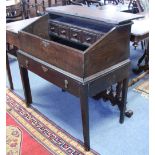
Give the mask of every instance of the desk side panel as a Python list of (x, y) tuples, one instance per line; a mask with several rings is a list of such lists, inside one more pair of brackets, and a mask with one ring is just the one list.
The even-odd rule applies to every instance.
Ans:
[(130, 37), (131, 25), (129, 24), (130, 25), (120, 26), (113, 29), (99, 40), (91, 47), (85, 52), (84, 59), (85, 63), (84, 70), (84, 77), (87, 77), (104, 70), (112, 66), (129, 58), (129, 47)]

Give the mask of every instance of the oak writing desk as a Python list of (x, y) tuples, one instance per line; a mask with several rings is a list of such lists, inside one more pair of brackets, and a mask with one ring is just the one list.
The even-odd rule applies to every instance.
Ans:
[(86, 150), (90, 150), (89, 133), (89, 128), (88, 97), (92, 97), (101, 92), (106, 96), (110, 96), (110, 100), (113, 105), (118, 105), (120, 112), (120, 123), (123, 123), (124, 119), (124, 115), (126, 108), (127, 89), (130, 63), (129, 56), (129, 46), (131, 26), (131, 19), (139, 18), (141, 16), (125, 13), (117, 13), (109, 16), (105, 11), (78, 6), (64, 6), (47, 8), (48, 14), (40, 18), (25, 28), (18, 32), (18, 36), (20, 44), (20, 49), (17, 53), (22, 80), (27, 106), (28, 106), (32, 103), (31, 91), (29, 83), (27, 69), (76, 96), (80, 98), (82, 119), (83, 128), (84, 144)]

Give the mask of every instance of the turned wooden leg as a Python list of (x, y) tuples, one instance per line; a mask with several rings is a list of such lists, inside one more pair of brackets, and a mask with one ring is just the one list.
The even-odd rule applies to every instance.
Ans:
[(29, 107), (32, 102), (32, 99), (30, 86), (29, 82), (28, 73), (27, 69), (22, 67), (19, 65), (19, 66), (21, 77), (23, 87), (25, 99), (27, 106)]
[(144, 42), (142, 40), (141, 43), (142, 50), (144, 50)]
[(128, 78), (127, 78), (123, 80), (122, 91), (122, 96), (120, 108), (120, 123), (123, 123), (124, 121), (125, 112), (126, 108), (127, 98), (128, 82)]
[(90, 146), (89, 131), (89, 114), (88, 99), (88, 87), (87, 85), (85, 86), (81, 86), (80, 91), (80, 98), (81, 110), (82, 120), (83, 130), (84, 144), (85, 150), (88, 151), (90, 150)]
[[(148, 39), (145, 39), (144, 42), (144, 46), (145, 44), (144, 49), (144, 54), (139, 58), (137, 66), (139, 67), (137, 69), (133, 69), (133, 71), (135, 74), (139, 74), (140, 72), (145, 71), (149, 69), (149, 43)], [(143, 65), (141, 65), (144, 60), (145, 64)]]
[(145, 58), (146, 54), (146, 50), (144, 50), (144, 54), (142, 55), (138, 61), (138, 64), (136, 65), (140, 66), (140, 65)]
[(146, 51), (145, 62), (145, 66), (149, 66), (149, 39), (145, 41), (146, 43), (145, 42), (146, 46)]
[(11, 73), (9, 62), (8, 54), (6, 52), (6, 69), (9, 83), (10, 87), (10, 89), (14, 90), (12, 89), (14, 89), (13, 84)]

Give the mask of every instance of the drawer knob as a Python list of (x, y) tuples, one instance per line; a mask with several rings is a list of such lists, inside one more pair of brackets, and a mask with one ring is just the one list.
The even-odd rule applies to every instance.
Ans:
[(27, 60), (26, 59), (25, 64), (26, 68), (30, 67), (29, 66), (29, 61)]
[(72, 35), (74, 36), (72, 37), (77, 37), (77, 33), (76, 33)]
[(90, 41), (92, 39), (89, 37), (85, 39), (87, 40), (85, 41)]
[(47, 70), (49, 69), (43, 66), (41, 66), (42, 70), (45, 72), (49, 71)]
[(65, 88), (68, 88), (68, 81), (66, 80), (64, 80)]
[(62, 30), (61, 33), (64, 34), (67, 32), (64, 30)]

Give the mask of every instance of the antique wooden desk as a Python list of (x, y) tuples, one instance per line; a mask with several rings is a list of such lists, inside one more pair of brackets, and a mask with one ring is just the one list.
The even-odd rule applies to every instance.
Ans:
[(93, 10), (89, 8), (78, 6), (69, 6), (54, 7), (47, 9), (50, 15), (46, 15), (40, 18), (25, 28), (18, 32), (18, 37), (12, 40), (18, 40), (20, 50), (18, 50), (17, 54), (25, 97), (26, 102), (28, 107), (32, 101), (30, 85), (29, 86), (28, 74), (27, 70), (29, 70), (67, 91), (80, 98), (83, 129), (84, 143), (86, 151), (90, 149), (89, 136), (89, 123), (88, 100), (89, 96), (94, 96), (101, 92), (110, 97), (113, 105), (118, 105), (120, 112), (120, 123), (123, 123), (124, 119), (124, 115), (126, 108), (127, 89), (130, 63), (129, 56), (129, 47), (131, 24), (132, 24), (131, 19), (139, 18), (140, 16), (126, 13), (108, 14), (104, 11), (100, 10)]

